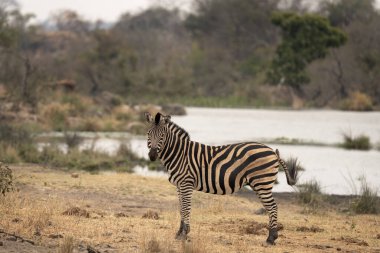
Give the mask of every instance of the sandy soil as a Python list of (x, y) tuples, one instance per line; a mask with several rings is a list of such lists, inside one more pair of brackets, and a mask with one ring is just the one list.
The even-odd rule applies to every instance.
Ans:
[(178, 203), (175, 187), (170, 185), (166, 179), (147, 178), (131, 174), (106, 172), (98, 174), (91, 174), (83, 172), (69, 173), (36, 166), (11, 166), (15, 175), (18, 191), (0, 198), (0, 252), (72, 252), (110, 252), (338, 252), (380, 252), (380, 217), (376, 215), (354, 215), (343, 213), (345, 198), (337, 198), (336, 202), (316, 210), (312, 210), (297, 203), (296, 194), (276, 194), (279, 206), (279, 220), (282, 228), (276, 246), (268, 247), (264, 244), (267, 234), (266, 225), (268, 221), (268, 215), (260, 213), (261, 204), (252, 192), (245, 190), (233, 196), (218, 196), (195, 192), (193, 199), (192, 224), (189, 240), (184, 242), (173, 239), (179, 224)]

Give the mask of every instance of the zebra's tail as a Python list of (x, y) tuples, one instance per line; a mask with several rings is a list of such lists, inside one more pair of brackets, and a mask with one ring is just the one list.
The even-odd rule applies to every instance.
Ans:
[(277, 148), (276, 151), (275, 151), (278, 158), (279, 162), (281, 166), (284, 170), (286, 175), (287, 181), (288, 184), (291, 185), (291, 186), (296, 184), (297, 183), (298, 175), (298, 163), (297, 158), (291, 158), (287, 165), (284, 160), (280, 158), (280, 154)]

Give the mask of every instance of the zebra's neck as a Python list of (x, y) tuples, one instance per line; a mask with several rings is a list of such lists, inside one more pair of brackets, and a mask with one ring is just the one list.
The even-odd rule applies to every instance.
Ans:
[(168, 131), (165, 136), (164, 145), (160, 154), (159, 157), (169, 172), (175, 169), (179, 169), (184, 166), (185, 160), (184, 158), (187, 152), (186, 151), (188, 148), (190, 140), (189, 134), (183, 129), (174, 123), (171, 122), (168, 126)]

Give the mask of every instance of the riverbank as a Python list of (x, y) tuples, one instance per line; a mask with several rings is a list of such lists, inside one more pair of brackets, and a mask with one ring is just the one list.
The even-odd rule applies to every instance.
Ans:
[(265, 226), (268, 221), (267, 215), (263, 215), (256, 211), (262, 207), (256, 196), (252, 192), (244, 191), (234, 196), (218, 196), (196, 192), (193, 197), (192, 228), (189, 242), (176, 241), (174, 237), (179, 221), (177, 194), (175, 188), (166, 179), (142, 177), (134, 174), (110, 172), (103, 172), (92, 174), (83, 171), (65, 172), (37, 166), (12, 166), (18, 191), (0, 198), (0, 252), (31, 252), (35, 249), (39, 252), (54, 252), (63, 247), (73, 247), (79, 252), (87, 252), (87, 247), (91, 246), (100, 252), (257, 252), (334, 252), (376, 252), (380, 250), (380, 236), (377, 230), (380, 221), (378, 215), (355, 215), (344, 213), (333, 205), (311, 212), (305, 212), (305, 206), (299, 204), (294, 194), (275, 194), (279, 207), (279, 221), (283, 227), (276, 246), (268, 248), (262, 245), (268, 235)]

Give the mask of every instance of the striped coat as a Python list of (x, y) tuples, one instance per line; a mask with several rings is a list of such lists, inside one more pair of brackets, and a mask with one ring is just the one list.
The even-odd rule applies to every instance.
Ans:
[(279, 166), (282, 166), (285, 170), (288, 181), (291, 185), (295, 183), (294, 173), (290, 174), (284, 162), (279, 156), (278, 150), (274, 151), (266, 145), (254, 142), (248, 142), (219, 146), (212, 146), (192, 141), (188, 133), (170, 120), (170, 116), (165, 116), (159, 113), (153, 118), (150, 114), (146, 114), (147, 121), (151, 124), (148, 131), (148, 139), (149, 157), (153, 161), (159, 158), (167, 170), (169, 177), (169, 181), (177, 187), (179, 197), (181, 216), (180, 229), (177, 234), (177, 238), (185, 238), (190, 230), (191, 197), (193, 190), (222, 195), (236, 192), (247, 184), (256, 192), (269, 214), (269, 226), (270, 230), (267, 242), (273, 244), (277, 236), (277, 205), (272, 196), (272, 189), (277, 176)]

